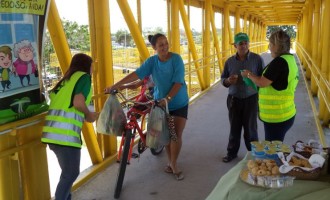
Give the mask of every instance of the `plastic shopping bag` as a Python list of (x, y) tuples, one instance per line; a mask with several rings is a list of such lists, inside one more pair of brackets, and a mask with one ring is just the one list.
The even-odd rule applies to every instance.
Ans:
[(125, 125), (127, 122), (126, 116), (116, 95), (110, 95), (104, 105), (101, 112), (96, 125), (96, 130), (98, 133), (107, 134), (112, 134), (117, 136), (121, 136), (124, 129)]
[(150, 115), (148, 119), (147, 130), (146, 141), (146, 145), (150, 148), (157, 148), (161, 146), (167, 145), (169, 143), (170, 139), (169, 131), (166, 117), (166, 113), (162, 108), (158, 106), (154, 106), (150, 111)]

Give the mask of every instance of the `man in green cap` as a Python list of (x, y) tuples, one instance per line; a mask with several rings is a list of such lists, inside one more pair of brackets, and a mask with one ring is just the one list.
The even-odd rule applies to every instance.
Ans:
[(240, 147), (241, 132), (243, 127), (243, 134), (245, 145), (248, 151), (251, 151), (251, 141), (258, 141), (257, 123), (258, 107), (258, 92), (254, 86), (245, 82), (240, 74), (241, 70), (247, 69), (256, 74), (261, 75), (264, 64), (263, 58), (257, 54), (249, 51), (249, 43), (250, 41), (248, 35), (240, 32), (235, 35), (233, 44), (236, 50), (236, 54), (227, 59), (221, 77), (221, 81), (224, 86), (229, 89), (227, 100), (227, 106), (229, 114), (230, 129), (229, 140), (227, 148), (227, 154), (222, 159), (222, 161), (227, 163), (236, 158)]

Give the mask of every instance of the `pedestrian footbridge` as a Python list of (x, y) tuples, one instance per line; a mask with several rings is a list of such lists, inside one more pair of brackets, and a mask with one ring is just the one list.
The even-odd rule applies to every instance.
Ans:
[[(205, 199), (223, 175), (245, 156), (246, 150), (242, 143), (238, 158), (226, 164), (220, 160), (226, 151), (229, 128), (225, 102), (227, 91), (219, 82), (225, 60), (236, 51), (232, 46), (234, 33), (245, 32), (250, 36), (250, 50), (262, 55), (267, 63), (271, 60), (268, 50), (268, 35), (272, 29), (281, 27), (292, 33), (292, 51), (295, 55), (301, 74), (295, 98), (298, 112), (293, 126), (286, 136), (285, 143), (292, 144), (298, 140), (306, 141), (310, 139), (318, 140), (325, 147), (330, 147), (329, 130), (330, 108), (330, 58), (329, 54), (330, 38), (330, 1), (326, 0), (171, 0), (120, 0), (114, 1), (104, 0), (90, 1), (78, 1), (86, 4), (88, 9), (84, 12), (72, 8), (72, 12), (80, 12), (88, 16), (89, 52), (94, 61), (93, 86), (93, 103), (91, 107), (100, 112), (107, 96), (103, 94), (104, 88), (111, 85), (125, 75), (126, 69), (134, 70), (146, 59), (154, 53), (146, 41), (145, 35), (154, 32), (146, 32), (144, 13), (156, 8), (155, 3), (160, 3), (166, 11), (162, 16), (155, 15), (154, 19), (166, 25), (166, 30), (160, 30), (169, 38), (170, 51), (179, 53), (184, 58), (190, 101), (188, 120), (183, 139), (183, 148), (178, 162), (185, 174), (184, 181), (175, 181), (174, 177), (162, 171), (166, 162), (165, 153), (155, 157), (148, 150), (129, 164), (125, 177), (121, 199), (174, 199)], [(40, 142), (41, 131), (46, 112), (0, 125), (0, 199), (9, 200), (46, 200), (52, 198), (59, 175), (57, 161), (45, 145)], [(85, 123), (82, 131), (84, 142), (81, 173), (73, 188), (73, 200), (99, 200), (112, 199), (118, 166), (115, 160), (117, 153), (117, 137), (98, 134), (93, 125)], [(19, 35), (24, 35), (31, 31), (39, 37), (33, 44), (40, 47), (46, 44), (41, 37), (43, 28), (40, 24), (45, 21), (46, 34), (51, 39), (47, 42), (53, 43), (53, 53), (48, 57), (49, 63), (39, 62), (39, 70), (45, 70), (50, 62), (59, 76), (67, 70), (72, 56), (77, 50), (70, 49), (72, 44), (61, 20), (61, 13), (57, 6), (58, 0), (45, 0), (45, 9), (43, 14), (36, 10), (30, 15), (39, 17), (38, 26)], [(111, 24), (122, 16), (127, 25), (123, 48), (112, 48), (112, 37)], [(0, 7), (0, 32), (6, 34), (15, 29), (15, 25), (8, 27), (6, 23), (29, 19), (28, 14), (8, 18), (8, 12), (23, 12)], [(200, 32), (191, 28), (196, 21), (191, 20), (194, 15), (201, 23)], [(112, 17), (110, 11), (113, 6), (117, 6), (122, 15)], [(0, 105), (4, 105), (4, 98), (10, 93), (2, 92), (0, 96)], [(263, 125), (259, 122), (259, 136), (263, 139)], [(39, 57), (49, 50), (40, 48)], [(119, 66), (123, 68), (122, 73), (115, 73)], [(1, 38), (0, 45), (10, 42)], [(130, 47), (126, 46), (128, 39), (132, 42)], [(47, 79), (39, 73), (39, 79)], [(87, 39), (81, 39), (85, 45)]]

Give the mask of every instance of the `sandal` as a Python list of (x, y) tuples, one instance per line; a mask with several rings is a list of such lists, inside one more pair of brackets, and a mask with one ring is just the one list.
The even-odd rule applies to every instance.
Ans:
[(173, 170), (172, 169), (169, 165), (165, 167), (164, 172), (169, 173), (173, 173)]
[(173, 173), (177, 181), (180, 181), (184, 179), (184, 176), (182, 172), (177, 172), (179, 173)]

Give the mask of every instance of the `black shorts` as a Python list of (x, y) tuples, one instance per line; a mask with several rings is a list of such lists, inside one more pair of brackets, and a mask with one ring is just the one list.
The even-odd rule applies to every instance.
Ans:
[(188, 105), (185, 106), (175, 110), (169, 111), (170, 115), (175, 116), (182, 117), (186, 119), (187, 119), (188, 111)]

